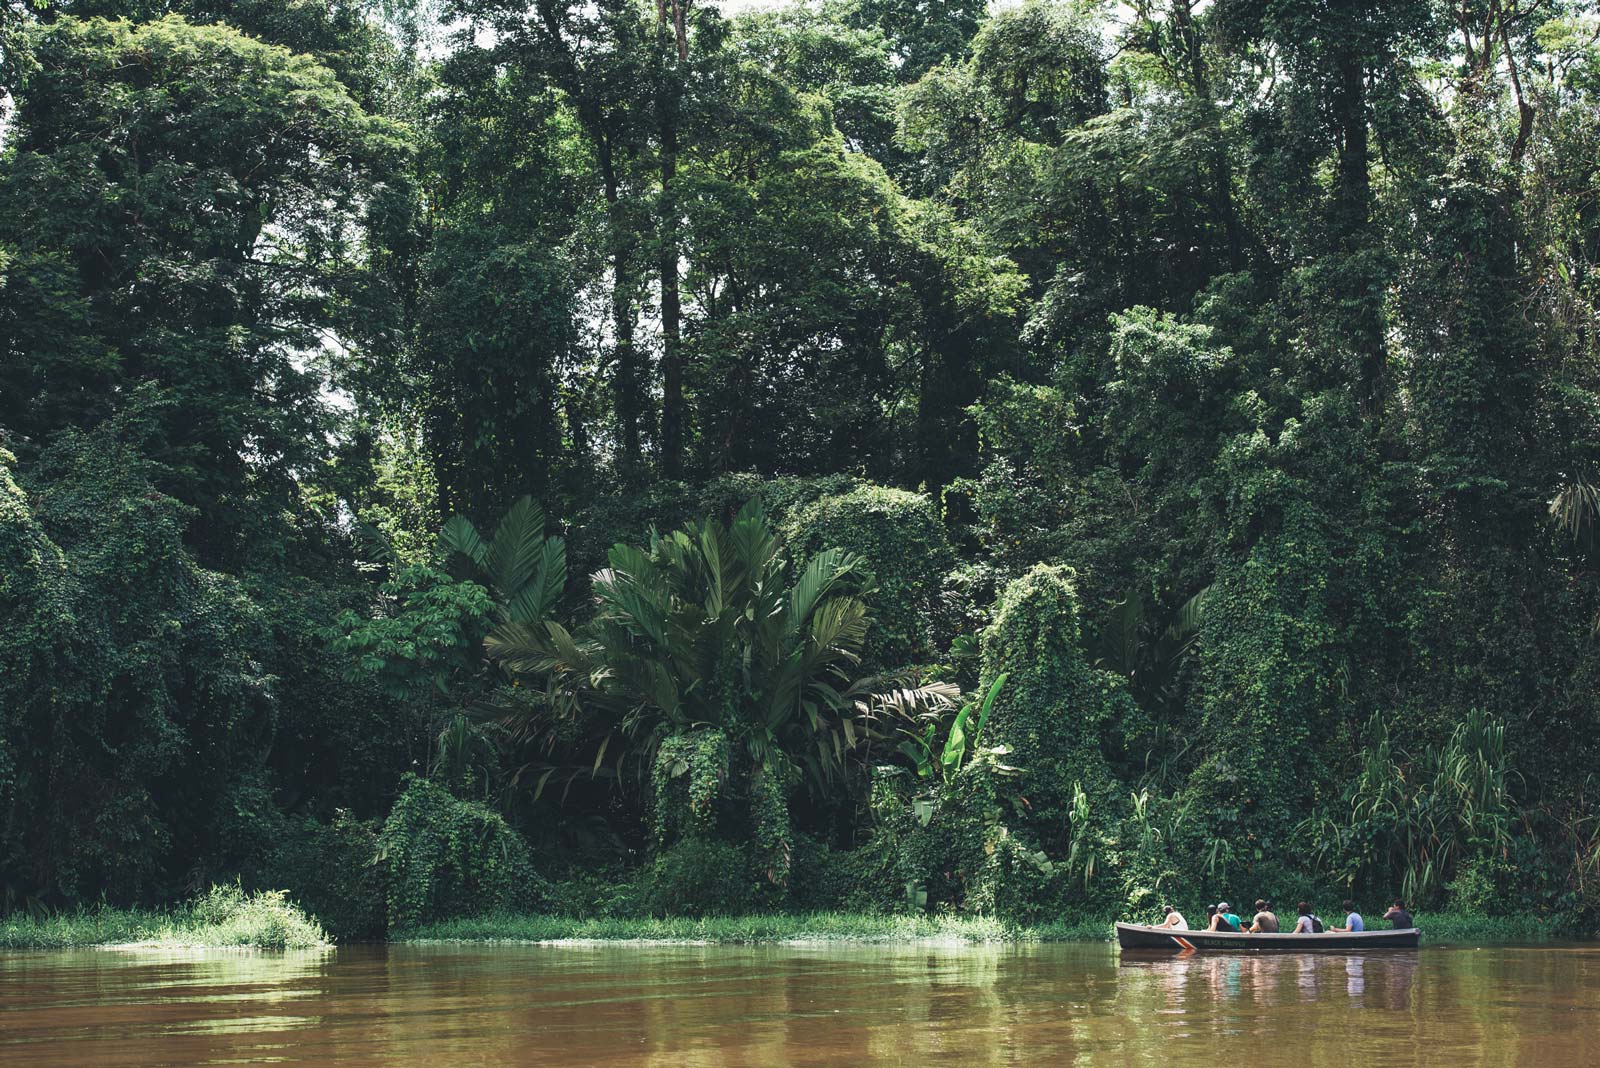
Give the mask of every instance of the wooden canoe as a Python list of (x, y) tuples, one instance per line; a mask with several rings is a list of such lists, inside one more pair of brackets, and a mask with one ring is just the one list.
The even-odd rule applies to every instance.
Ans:
[(1124, 949), (1161, 950), (1177, 952), (1199, 951), (1315, 951), (1358, 952), (1383, 949), (1413, 949), (1419, 945), (1421, 932), (1418, 928), (1355, 932), (1328, 932), (1317, 934), (1213, 932), (1174, 929), (1123, 923), (1115, 924), (1119, 946)]

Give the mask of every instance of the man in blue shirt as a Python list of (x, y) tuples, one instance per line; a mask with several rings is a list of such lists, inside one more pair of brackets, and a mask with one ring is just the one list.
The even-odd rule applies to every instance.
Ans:
[(1330, 929), (1336, 932), (1364, 932), (1364, 922), (1362, 917), (1355, 909), (1354, 903), (1347, 899), (1342, 906), (1347, 913), (1346, 921), (1344, 926), (1335, 926)]

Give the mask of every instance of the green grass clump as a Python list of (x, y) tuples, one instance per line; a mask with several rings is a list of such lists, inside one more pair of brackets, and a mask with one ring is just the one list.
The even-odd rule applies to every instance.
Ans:
[(1494, 917), (1472, 914), (1435, 913), (1418, 913), (1415, 918), (1416, 926), (1423, 931), (1423, 943), (1429, 945), (1445, 945), (1458, 944), (1477, 945), (1539, 943), (1576, 937), (1577, 933), (1562, 923), (1527, 915)]
[(287, 898), (283, 891), (244, 892), (239, 886), (214, 886), (206, 894), (166, 912), (103, 907), (76, 913), (32, 917), (17, 915), (0, 919), (0, 949), (43, 949), (139, 945), (168, 948), (225, 948), (304, 949), (328, 946), (331, 942), (320, 924)]
[(403, 936), (405, 941), (510, 942), (540, 942), (570, 940), (672, 942), (726, 944), (809, 942), (869, 944), (937, 941), (970, 944), (1040, 941), (1105, 941), (1110, 935), (1110, 926), (1103, 923), (1067, 923), (1025, 927), (992, 918), (862, 914), (821, 912), (805, 914), (779, 914), (694, 918), (578, 918), (542, 915), (502, 914), (443, 921), (419, 927)]

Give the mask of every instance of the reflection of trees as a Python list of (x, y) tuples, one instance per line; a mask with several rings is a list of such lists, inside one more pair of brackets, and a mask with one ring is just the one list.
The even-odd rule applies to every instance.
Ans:
[(1600, 1040), (1591, 1024), (1600, 1002), (1588, 951), (1508, 949), (1360, 955), (1265, 954), (1121, 957), (1109, 946), (949, 947), (658, 947), (615, 944), (577, 947), (500, 946), (348, 947), (331, 954), (198, 953), (64, 953), (0, 956), (0, 995), (7, 1052), (5, 1063), (153, 1065), (281, 1058), (292, 1064), (342, 1064), (404, 1068), (450, 1064), (627, 1068), (988, 1066), (1033, 1064), (1168, 1068), (1185, 1063), (1336, 1068), (1396, 1061), (1421, 1068), (1535, 1063), (1547, 1068), (1600, 1064)]

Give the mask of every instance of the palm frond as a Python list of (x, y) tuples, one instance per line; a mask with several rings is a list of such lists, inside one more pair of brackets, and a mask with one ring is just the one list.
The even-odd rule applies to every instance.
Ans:
[(537, 572), (545, 550), (544, 526), (545, 522), (543, 511), (531, 497), (525, 496), (515, 502), (499, 523), (482, 563), (492, 583), (507, 602), (516, 597)]
[(457, 553), (465, 557), (478, 567), (483, 566), (488, 552), (488, 547), (481, 537), (473, 524), (465, 516), (455, 515), (445, 522), (439, 536), (441, 548), (446, 554)]

